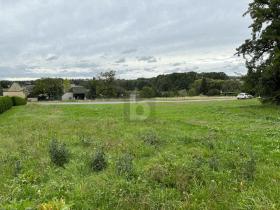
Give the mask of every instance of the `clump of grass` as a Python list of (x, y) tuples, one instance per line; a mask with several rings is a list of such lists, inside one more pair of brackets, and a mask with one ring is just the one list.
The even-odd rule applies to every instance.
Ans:
[(243, 170), (243, 177), (248, 180), (254, 180), (256, 171), (256, 162), (254, 157), (251, 157), (249, 160), (244, 163)]
[(149, 178), (153, 181), (163, 185), (167, 186), (174, 185), (170, 183), (170, 172), (167, 167), (162, 165), (156, 164), (149, 168), (148, 173)]
[(98, 172), (103, 170), (107, 167), (107, 163), (104, 151), (102, 149), (98, 149), (94, 155), (93, 156), (90, 162), (90, 167), (93, 171)]
[(182, 165), (174, 165), (171, 163), (167, 163), (169, 164), (156, 164), (149, 168), (147, 175), (148, 175), (150, 180), (165, 187), (172, 188), (176, 189), (183, 193), (183, 192), (187, 192), (190, 190), (191, 186), (195, 181), (197, 177), (196, 176), (196, 172), (191, 168), (187, 168)]
[(22, 169), (22, 165), (20, 160), (18, 160), (15, 162), (14, 175), (16, 178), (20, 173)]
[(157, 146), (158, 145), (160, 141), (159, 142), (159, 138), (157, 134), (157, 133), (151, 130), (149, 131), (148, 131), (141, 135), (142, 138), (144, 142), (148, 144), (153, 146)]
[(132, 177), (133, 175), (133, 157), (129, 154), (125, 154), (118, 159), (116, 163), (116, 171), (118, 175), (124, 176), (128, 178)]
[(60, 167), (64, 167), (64, 165), (68, 163), (70, 158), (70, 154), (68, 149), (66, 148), (65, 144), (60, 143), (55, 139), (53, 139), (50, 144), (49, 148), (49, 152), (52, 163)]
[(93, 143), (91, 139), (83, 135), (82, 135), (80, 136), (79, 137), (80, 142), (83, 146), (87, 147), (91, 145), (93, 144), (91, 143)]
[(217, 157), (215, 156), (211, 158), (210, 158), (209, 162), (209, 166), (212, 170), (217, 171), (219, 170), (219, 161)]
[(64, 200), (63, 199), (57, 200), (58, 199), (45, 203), (40, 204), (38, 207), (39, 210), (57, 210), (61, 209), (65, 210), (69, 210), (72, 208), (70, 208), (71, 206), (66, 204)]

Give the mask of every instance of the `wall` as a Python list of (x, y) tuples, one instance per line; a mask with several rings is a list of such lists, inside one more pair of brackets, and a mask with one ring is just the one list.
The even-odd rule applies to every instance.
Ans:
[(8, 96), (13, 97), (11, 96), (16, 96), (24, 98), (26, 98), (26, 96), (24, 92), (3, 92), (3, 96)]

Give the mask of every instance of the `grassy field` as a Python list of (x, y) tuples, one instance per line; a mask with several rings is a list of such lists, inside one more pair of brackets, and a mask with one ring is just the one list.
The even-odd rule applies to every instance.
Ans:
[[(245, 101), (201, 102), (154, 104), (147, 119), (131, 121), (126, 114), (128, 110), (135, 110), (136, 106), (122, 105), (52, 105), (48, 106), (30, 105), (14, 108), (0, 116), (0, 209), (49, 209), (57, 205), (61, 209), (68, 207), (74, 209), (191, 209), (280, 209), (280, 109), (273, 106), (263, 106), (257, 100)], [(55, 166), (51, 161), (49, 153), (49, 145), (53, 138), (65, 144), (70, 153), (70, 161), (64, 168)], [(91, 158), (98, 150), (103, 150), (106, 156), (107, 167), (98, 173), (90, 169)], [(126, 173), (120, 173), (119, 168), (123, 168)], [(141, 107), (137, 107), (138, 112), (141, 113)]]

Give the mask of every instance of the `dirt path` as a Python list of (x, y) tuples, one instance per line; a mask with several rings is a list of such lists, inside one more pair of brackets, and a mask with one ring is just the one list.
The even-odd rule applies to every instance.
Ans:
[(218, 98), (200, 99), (196, 99), (178, 100), (146, 100), (128, 101), (89, 101), (81, 102), (83, 101), (73, 102), (63, 102), (59, 101), (55, 102), (37, 102), (33, 104), (46, 105), (93, 105), (112, 104), (119, 104), (138, 103), (179, 103), (198, 102), (202, 102), (221, 101), (230, 101), (235, 100), (237, 99), (233, 97), (230, 97), (226, 98)]

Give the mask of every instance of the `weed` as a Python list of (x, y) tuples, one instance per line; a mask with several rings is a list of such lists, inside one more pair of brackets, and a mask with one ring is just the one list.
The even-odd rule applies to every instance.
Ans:
[(215, 157), (210, 158), (209, 162), (209, 166), (212, 170), (217, 171), (219, 170), (219, 162), (218, 158), (214, 156)]
[(93, 156), (90, 163), (90, 167), (93, 171), (98, 172), (103, 170), (107, 167), (107, 163), (104, 151), (102, 149), (98, 149), (94, 155)]
[(132, 176), (133, 174), (133, 159), (131, 155), (130, 154), (126, 154), (124, 155), (117, 160), (116, 165), (116, 170), (118, 175), (120, 175), (124, 176), (128, 178)]
[(252, 157), (251, 156), (250, 160), (249, 160), (244, 163), (243, 170), (243, 177), (248, 180), (254, 180), (256, 171), (256, 162), (254, 158)]
[(18, 177), (18, 173), (19, 175), (22, 169), (21, 161), (17, 160), (15, 164), (14, 173), (15, 178), (17, 175)]
[(54, 164), (60, 167), (64, 167), (65, 164), (69, 162), (69, 152), (65, 145), (60, 143), (55, 139), (51, 141), (49, 148), (49, 152), (51, 160)]
[(155, 146), (159, 144), (159, 138), (157, 134), (153, 131), (148, 131), (142, 135), (142, 140), (143, 138), (144, 142), (150, 145), (151, 145)]

